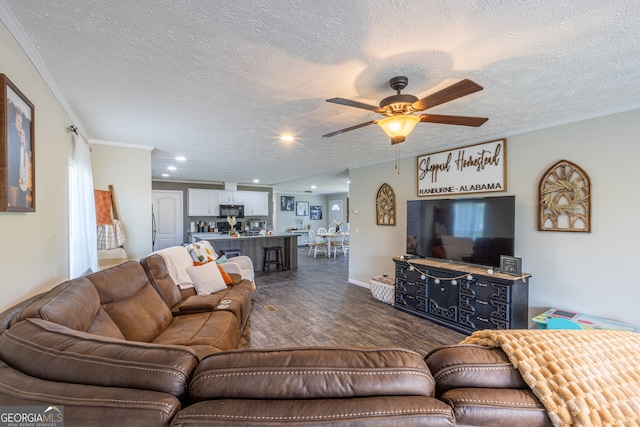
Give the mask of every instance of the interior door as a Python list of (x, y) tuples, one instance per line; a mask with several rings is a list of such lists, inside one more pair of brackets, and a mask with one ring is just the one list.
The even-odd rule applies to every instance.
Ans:
[(344, 213), (343, 200), (330, 200), (329, 203), (328, 227), (335, 227), (337, 222), (343, 221), (343, 224), (339, 227), (342, 229), (346, 229), (346, 225), (344, 222)]
[(152, 204), (154, 223), (154, 232), (153, 251), (173, 246), (180, 245), (184, 242), (183, 219), (183, 191), (159, 190), (152, 190)]

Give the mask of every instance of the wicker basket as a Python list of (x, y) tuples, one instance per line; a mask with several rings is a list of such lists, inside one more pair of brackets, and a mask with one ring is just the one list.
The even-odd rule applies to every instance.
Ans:
[(379, 275), (375, 276), (372, 276), (370, 280), (370, 288), (373, 298), (382, 302), (389, 304), (394, 305), (395, 289), (395, 284), (393, 279), (386, 275)]

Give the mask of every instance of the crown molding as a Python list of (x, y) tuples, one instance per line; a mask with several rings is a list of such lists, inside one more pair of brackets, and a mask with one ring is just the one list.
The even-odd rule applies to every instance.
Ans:
[(5, 0), (0, 0), (0, 19), (4, 24), (24, 52), (44, 81), (58, 102), (80, 134), (87, 140), (86, 132), (80, 121), (71, 108), (58, 86), (52, 74), (26, 32), (8, 5)]
[(98, 139), (92, 139), (87, 142), (90, 144), (99, 145), (112, 146), (124, 148), (140, 149), (143, 150), (152, 151), (156, 148), (150, 145), (136, 144), (119, 142), (115, 141), (102, 140)]

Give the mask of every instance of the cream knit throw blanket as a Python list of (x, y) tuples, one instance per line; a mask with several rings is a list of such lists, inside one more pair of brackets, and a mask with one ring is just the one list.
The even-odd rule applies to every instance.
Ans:
[(630, 332), (595, 330), (515, 330), (497, 331), (483, 330), (474, 333), (461, 343), (476, 344), (488, 347), (501, 347), (526, 382), (545, 407), (554, 426), (618, 426), (623, 427), (640, 426), (640, 334)]

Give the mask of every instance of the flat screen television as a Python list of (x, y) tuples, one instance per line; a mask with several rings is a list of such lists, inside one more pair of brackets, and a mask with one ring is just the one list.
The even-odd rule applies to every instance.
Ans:
[(413, 200), (407, 201), (407, 253), (421, 257), (428, 257), (493, 267), (500, 265), (500, 255), (514, 256), (515, 210), (515, 196), (502, 196), (498, 197)]

